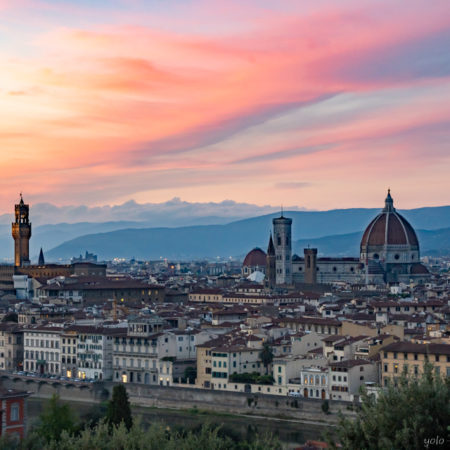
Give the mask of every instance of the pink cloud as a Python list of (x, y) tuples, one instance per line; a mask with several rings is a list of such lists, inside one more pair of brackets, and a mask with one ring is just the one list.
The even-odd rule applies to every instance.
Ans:
[[(439, 71), (441, 52), (430, 62), (429, 47), (442, 40), (448, 27), (447, 2), (437, 2), (429, 9), (414, 1), (406, 8), (376, 1), (362, 7), (359, 2), (309, 4), (300, 12), (293, 2), (287, 4), (288, 11), (227, 2), (206, 2), (201, 16), (217, 22), (220, 33), (201, 28), (198, 32), (187, 31), (198, 19), (187, 13), (174, 21), (187, 24), (175, 33), (169, 19), (157, 11), (162, 24), (160, 28), (143, 26), (138, 15), (119, 24), (117, 12), (106, 10), (104, 24), (75, 27), (68, 16), (44, 32), (35, 34), (23, 53), (1, 52), (4, 69), (0, 75), (0, 114), (5, 118), (0, 128), (3, 143), (0, 187), (6, 200), (21, 184), (40, 200), (52, 197), (58, 202), (84, 200), (91, 191), (90, 202), (107, 201), (158, 190), (180, 196), (185, 189), (202, 200), (201, 188), (220, 200), (233, 191), (237, 199), (263, 176), (273, 185), (292, 185), (295, 171), (312, 173), (317, 183), (302, 174), (308, 184), (304, 191), (336, 192), (329, 184), (357, 171), (383, 174), (383, 157), (389, 157), (396, 170), (405, 165), (414, 170), (446, 157), (434, 132), (447, 136), (440, 124), (449, 114), (448, 74)], [(380, 101), (365, 107), (356, 100), (330, 116), (314, 112), (305, 126), (297, 116), (329, 98), (340, 98), (339, 93), (351, 93), (364, 104), (366, 94), (379, 94)], [(225, 34), (225, 21), (234, 16), (238, 24)], [(388, 90), (406, 93), (394, 103)], [(292, 123), (280, 125), (279, 117), (293, 115)], [(412, 64), (422, 60), (428, 69), (424, 72)], [(399, 173), (408, 187), (410, 176)], [(269, 193), (277, 205), (279, 193)], [(286, 195), (296, 195), (286, 187)], [(57, 8), (59, 15), (69, 12)], [(108, 14), (115, 22), (108, 23)]]

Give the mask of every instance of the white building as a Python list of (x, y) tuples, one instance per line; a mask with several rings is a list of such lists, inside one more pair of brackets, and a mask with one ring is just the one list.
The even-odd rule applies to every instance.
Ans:
[(361, 359), (354, 360), (346, 360), (338, 362), (334, 362), (329, 364), (330, 399), (334, 400), (353, 401), (357, 399), (360, 393), (360, 389), (368, 382), (377, 382), (378, 378), (378, 374), (377, 365), (373, 362)]
[[(163, 322), (160, 318), (156, 316), (132, 319), (128, 321), (128, 329), (125, 335), (120, 331), (116, 330), (113, 343), (113, 381), (120, 381), (124, 383), (134, 383), (155, 384), (159, 384), (159, 363), (158, 344), (161, 350), (163, 346), (161, 340), (166, 344), (164, 335), (161, 333)], [(169, 354), (167, 350), (167, 356), (174, 356)]]
[(45, 374), (60, 375), (61, 363), (61, 349), (60, 342), (62, 327), (45, 325), (39, 325), (35, 326), (30, 326), (24, 329), (24, 370), (41, 374)]
[[(115, 328), (108, 328), (92, 326), (75, 326), (70, 328), (77, 332), (78, 337), (77, 344), (77, 375), (79, 379), (111, 380), (113, 377), (113, 340), (122, 330)], [(124, 336), (126, 331), (122, 331)]]

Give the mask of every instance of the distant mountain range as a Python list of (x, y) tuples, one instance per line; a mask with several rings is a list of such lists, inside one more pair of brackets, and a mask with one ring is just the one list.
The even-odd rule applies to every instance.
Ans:
[[(87, 250), (98, 254), (100, 259), (111, 259), (115, 257), (146, 259), (158, 259), (162, 257), (173, 259), (184, 259), (226, 257), (242, 257), (251, 249), (256, 246), (266, 249), (269, 235), (272, 228), (271, 222), (279, 213), (251, 218), (218, 225), (196, 225), (173, 228), (143, 228), (143, 224), (138, 222), (109, 222), (105, 224), (64, 224), (38, 227), (32, 239), (36, 256), (40, 245), (39, 236), (49, 244), (55, 241), (55, 247), (45, 253), (48, 260), (66, 260)], [(376, 209), (348, 209), (325, 211), (287, 211), (284, 215), (293, 219), (293, 227), (294, 251), (301, 255), (303, 248), (309, 245), (318, 248), (320, 254), (330, 256), (358, 256), (361, 234), (370, 221), (380, 210)], [(418, 232), (422, 254), (450, 254), (450, 206), (443, 206), (400, 211), (410, 222)], [(98, 230), (102, 233), (92, 233)]]

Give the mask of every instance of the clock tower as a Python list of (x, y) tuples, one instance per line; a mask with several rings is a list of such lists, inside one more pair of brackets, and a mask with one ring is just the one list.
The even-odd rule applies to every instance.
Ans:
[(31, 224), (29, 220), (29, 205), (24, 203), (22, 195), (20, 193), (20, 203), (15, 205), (15, 222), (12, 223), (12, 236), (15, 242), (15, 267), (22, 267), (30, 264), (29, 253), (29, 242), (31, 235)]

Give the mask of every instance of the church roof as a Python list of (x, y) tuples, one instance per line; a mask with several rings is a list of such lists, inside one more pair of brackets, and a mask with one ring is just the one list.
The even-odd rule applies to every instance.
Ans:
[(410, 245), (417, 248), (419, 245), (416, 233), (407, 220), (396, 211), (393, 205), (393, 201), (389, 190), (385, 203), (385, 208), (371, 222), (364, 232), (361, 242), (361, 247), (391, 245)]
[(244, 260), (243, 265), (243, 266), (254, 267), (258, 266), (261, 267), (265, 267), (266, 265), (266, 253), (262, 250), (260, 248), (256, 247), (247, 254)]

